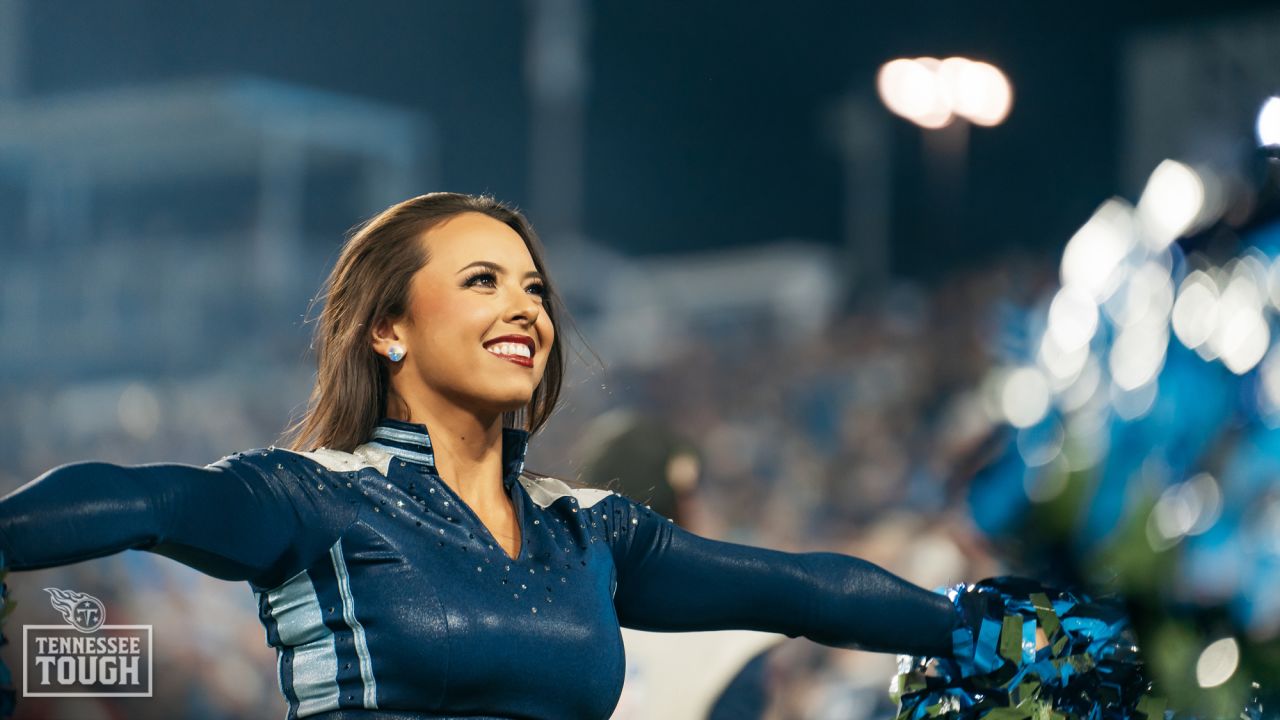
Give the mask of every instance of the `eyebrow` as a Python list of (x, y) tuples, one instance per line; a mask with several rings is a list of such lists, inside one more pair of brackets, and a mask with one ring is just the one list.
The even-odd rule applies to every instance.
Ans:
[[(506, 273), (505, 269), (500, 265), (489, 261), (477, 261), (467, 265), (460, 269), (455, 274), (460, 273), (474, 267), (483, 267), (499, 273)], [(523, 277), (530, 278), (544, 279), (540, 272), (534, 271), (527, 271)]]

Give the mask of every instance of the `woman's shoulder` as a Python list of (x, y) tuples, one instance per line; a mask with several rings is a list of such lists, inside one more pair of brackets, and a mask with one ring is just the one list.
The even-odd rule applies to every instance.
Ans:
[(283, 452), (304, 458), (330, 471), (339, 472), (358, 471), (370, 467), (378, 469), (383, 475), (387, 474), (392, 455), (389, 453), (366, 444), (357, 447), (350, 452), (323, 447), (308, 451), (294, 450), (283, 450)]
[(359, 471), (366, 468), (374, 468), (386, 475), (391, 458), (390, 454), (367, 445), (362, 445), (349, 452), (320, 446), (311, 450), (292, 449), (275, 446), (245, 450), (228, 455), (209, 465), (248, 465), (258, 469), (279, 471), (294, 470), (341, 472)]
[(363, 446), (349, 452), (322, 447), (307, 451), (290, 449), (276, 446), (254, 448), (229, 454), (205, 467), (228, 469), (242, 476), (259, 476), (269, 481), (287, 480), (291, 478), (307, 479), (338, 473), (357, 472), (369, 467), (376, 468), (385, 476), (390, 457), (387, 453), (371, 452)]
[[(349, 511), (340, 509), (360, 504), (361, 494), (352, 491), (352, 479), (357, 471), (372, 466), (371, 459), (356, 454), (321, 448), (304, 452), (277, 446), (245, 450), (228, 455), (208, 467), (226, 470), (248, 485), (265, 490), (263, 497), (272, 496), (288, 503), (318, 528), (343, 528), (354, 518)], [(342, 498), (346, 503), (333, 503), (334, 498)]]
[(582, 508), (591, 507), (611, 496), (618, 497), (614, 492), (608, 490), (586, 486), (578, 482), (532, 472), (527, 470), (520, 473), (519, 480), (532, 500), (541, 507), (546, 508), (561, 498), (573, 497)]

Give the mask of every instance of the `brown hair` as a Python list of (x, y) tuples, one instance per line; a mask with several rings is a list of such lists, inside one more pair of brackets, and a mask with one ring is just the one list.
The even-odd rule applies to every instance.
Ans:
[[(543, 308), (559, 332), (561, 316), (572, 323), (546, 270), (541, 243), (524, 215), (491, 197), (439, 192), (416, 197), (393, 205), (358, 227), (346, 242), (317, 299), (325, 299), (312, 346), (319, 360), (316, 381), (304, 415), (284, 432), (280, 445), (303, 452), (321, 446), (348, 452), (367, 440), (378, 420), (385, 416), (389, 381), (387, 361), (371, 349), (369, 330), (384, 317), (401, 317), (407, 311), (411, 278), (429, 259), (420, 235), (453, 216), (468, 212), (481, 213), (506, 224), (522, 237), (546, 288)], [(543, 378), (525, 408), (504, 415), (503, 425), (535, 432), (545, 424), (558, 402), (566, 368), (560, 331), (551, 347)]]

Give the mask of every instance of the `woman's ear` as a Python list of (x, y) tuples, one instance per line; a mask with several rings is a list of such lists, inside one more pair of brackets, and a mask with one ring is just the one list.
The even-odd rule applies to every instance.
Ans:
[(403, 349), (404, 343), (397, 332), (395, 324), (389, 317), (383, 317), (372, 325), (370, 331), (370, 339), (372, 347), (378, 354), (387, 355), (390, 347), (395, 344)]

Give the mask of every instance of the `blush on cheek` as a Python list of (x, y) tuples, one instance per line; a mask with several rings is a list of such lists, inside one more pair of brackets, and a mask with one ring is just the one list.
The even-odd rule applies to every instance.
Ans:
[(409, 311), (415, 324), (421, 326), (444, 311), (444, 307), (447, 303), (428, 291), (419, 291), (413, 297)]
[(456, 331), (460, 325), (465, 323), (469, 308), (463, 303), (453, 302), (447, 297), (441, 297), (441, 293), (433, 293), (426, 289), (422, 289), (414, 295), (409, 311), (413, 326), (419, 335), (442, 337), (450, 331)]

